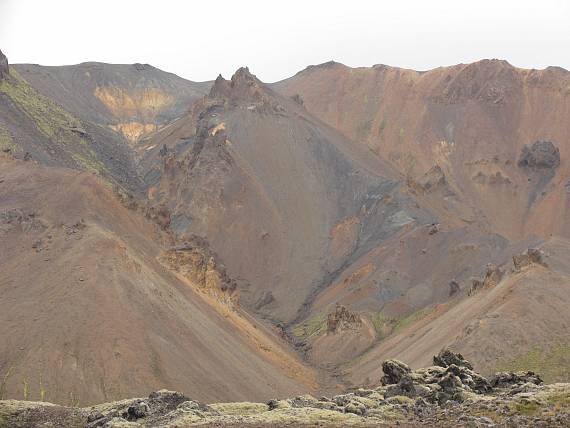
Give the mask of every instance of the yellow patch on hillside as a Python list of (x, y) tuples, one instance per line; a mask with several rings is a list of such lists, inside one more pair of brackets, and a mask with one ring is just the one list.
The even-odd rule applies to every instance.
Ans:
[(119, 87), (110, 86), (108, 87), (96, 87), (94, 94), (107, 108), (112, 114), (118, 118), (127, 118), (138, 117), (145, 122), (149, 122), (163, 109), (174, 103), (174, 98), (160, 90), (155, 88), (146, 88), (139, 91), (129, 92)]
[(116, 125), (110, 125), (110, 128), (114, 130), (115, 132), (120, 133), (132, 143), (136, 143), (140, 138), (153, 132), (157, 130), (157, 124), (151, 123), (127, 122), (129, 123), (120, 123)]

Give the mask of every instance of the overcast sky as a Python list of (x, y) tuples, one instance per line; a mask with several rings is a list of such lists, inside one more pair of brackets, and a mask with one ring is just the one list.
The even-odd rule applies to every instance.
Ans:
[(502, 58), (519, 67), (538, 68), (555, 65), (570, 69), (570, 0), (438, 0), (344, 1), (286, 0), (183, 1), (107, 0), (88, 1), (68, 0), (0, 0), (0, 48), (13, 63), (29, 62), (50, 65), (72, 64), (88, 61), (100, 61), (114, 63), (148, 63), (192, 80), (211, 80), (221, 73), (228, 78), (239, 66), (246, 65), (262, 80), (269, 82), (289, 77), (309, 65), (334, 60), (350, 66), (369, 66), (379, 63), (422, 70), (485, 58)]

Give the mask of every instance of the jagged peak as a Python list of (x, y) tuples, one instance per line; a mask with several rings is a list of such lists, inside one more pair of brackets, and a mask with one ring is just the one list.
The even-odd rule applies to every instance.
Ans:
[(243, 67), (240, 67), (234, 74), (231, 79), (232, 85), (237, 85), (243, 82), (256, 83), (261, 83), (257, 77), (250, 72), (248, 67), (247, 66)]
[(246, 101), (252, 101), (256, 102), (261, 100), (267, 93), (267, 88), (257, 77), (250, 72), (248, 67), (241, 67), (232, 75), (231, 80), (227, 80), (220, 74), (216, 79), (210, 91), (210, 98), (224, 98), (233, 102)]

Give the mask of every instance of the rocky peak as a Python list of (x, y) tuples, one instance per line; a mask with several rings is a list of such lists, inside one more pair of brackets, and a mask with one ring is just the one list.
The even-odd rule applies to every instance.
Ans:
[(327, 331), (330, 333), (335, 333), (341, 330), (354, 329), (360, 327), (362, 324), (362, 320), (359, 315), (352, 312), (348, 310), (345, 306), (337, 304), (334, 311), (328, 314), (327, 319)]
[(223, 98), (233, 103), (246, 102), (257, 102), (261, 101), (265, 98), (266, 90), (265, 85), (255, 76), (249, 71), (248, 67), (241, 67), (235, 72), (230, 81), (226, 80), (220, 74), (216, 79), (211, 89), (210, 94), (210, 98)]
[(9, 69), (8, 61), (6, 57), (2, 52), (0, 49), (0, 79), (1, 79), (8, 75)]

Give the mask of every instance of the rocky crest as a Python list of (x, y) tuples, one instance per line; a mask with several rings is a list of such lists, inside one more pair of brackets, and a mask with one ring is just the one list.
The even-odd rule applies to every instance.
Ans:
[(262, 427), (285, 426), (391, 426), (400, 425), (408, 427), (427, 426), (450, 427), (462, 426), (485, 427), (533, 427), (537, 426), (564, 427), (570, 423), (570, 384), (543, 385), (541, 377), (532, 372), (500, 372), (488, 379), (475, 372), (470, 364), (462, 355), (446, 349), (434, 357), (435, 366), (414, 370), (398, 360), (387, 360), (381, 365), (385, 373), (380, 386), (369, 389), (361, 388), (330, 397), (316, 398), (308, 394), (285, 399), (272, 399), (265, 403), (223, 403), (203, 404), (179, 393), (163, 390), (151, 394), (145, 398), (136, 398), (84, 408), (63, 407), (45, 403), (0, 401), (0, 413), (8, 427), (38, 426), (39, 422), (55, 427), (76, 426), (116, 428), (121, 427), (149, 427), (214, 426), (227, 427), (250, 426)]
[(518, 255), (513, 255), (513, 260), (514, 268), (516, 272), (520, 271), (524, 268), (530, 266), (534, 264), (543, 266), (547, 268), (547, 265), (543, 258), (543, 254), (541, 250), (529, 248), (526, 252)]
[(472, 284), (470, 289), (468, 293), (470, 295), (479, 289), (484, 288), (490, 288), (496, 286), (500, 282), (504, 275), (504, 271), (499, 267), (491, 263), (487, 265), (485, 276), (482, 280), (476, 278), (472, 280)]
[(5, 55), (0, 50), (0, 79), (1, 79), (8, 75), (9, 71), (9, 66), (8, 61)]

